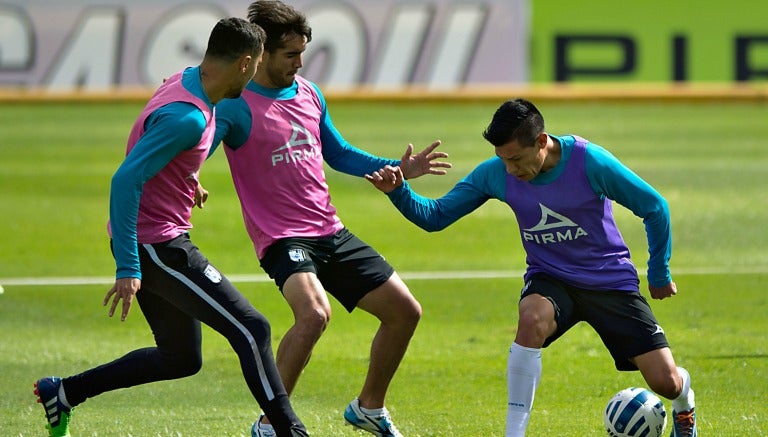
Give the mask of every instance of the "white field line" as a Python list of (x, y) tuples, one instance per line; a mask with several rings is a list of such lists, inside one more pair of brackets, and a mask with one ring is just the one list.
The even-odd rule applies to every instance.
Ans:
[[(522, 278), (523, 271), (508, 270), (510, 271), (494, 270), (485, 271), (479, 270), (477, 271), (428, 271), (399, 273), (404, 280), (445, 280), (468, 279), (485, 279)], [(52, 286), (75, 285), (109, 285), (114, 282), (114, 278), (105, 276), (73, 276), (69, 277), (16, 277), (0, 278), (0, 286)], [(734, 268), (730, 267), (714, 268), (701, 268), (673, 269), (673, 275), (706, 275), (729, 274), (733, 275), (740, 274), (768, 274), (768, 266), (757, 266), (749, 268)], [(266, 274), (234, 274), (226, 275), (229, 280), (235, 283), (272, 282)]]

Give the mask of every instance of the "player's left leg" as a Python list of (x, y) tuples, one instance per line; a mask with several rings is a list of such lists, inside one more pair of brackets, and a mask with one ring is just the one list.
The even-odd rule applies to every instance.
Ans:
[(650, 389), (660, 395), (669, 399), (674, 399), (680, 395), (683, 389), (683, 380), (679, 374), (674, 360), (669, 347), (664, 347), (636, 356), (630, 360), (639, 368)]
[(422, 314), (421, 306), (390, 264), (376, 251), (344, 228), (330, 242), (332, 255), (327, 263), (322, 264), (318, 272), (318, 277), (326, 289), (350, 312), (358, 307), (379, 319), (380, 324), (371, 344), (368, 372), (361, 393), (345, 409), (344, 416), (347, 423), (380, 436), (401, 436), (392, 423), (387, 410), (384, 406), (387, 390), (404, 355)]
[(655, 317), (646, 299), (638, 292), (613, 291), (596, 293), (585, 291), (579, 297), (582, 302), (579, 310), (585, 314), (585, 319), (598, 333), (614, 359), (617, 370), (629, 371), (640, 370), (650, 389), (662, 396), (672, 400), (673, 408), (673, 436), (697, 436), (694, 406), (694, 396), (690, 386), (690, 378), (686, 370), (676, 366), (664, 331)]
[(421, 316), (421, 306), (397, 274), (393, 273), (389, 280), (365, 295), (358, 303), (358, 307), (378, 318), (381, 323), (375, 335), (371, 346), (368, 372), (362, 389), (358, 397), (349, 404), (344, 413), (345, 420), (350, 424), (379, 436), (397, 436), (401, 435), (394, 425), (384, 404), (386, 392), (405, 353)]
[(372, 343), (369, 370), (359, 397), (361, 406), (368, 408), (378, 408), (383, 407), (387, 389), (405, 353), (422, 314), (421, 306), (398, 275), (394, 272), (389, 280), (364, 296), (358, 303), (358, 307), (378, 318), (381, 323)]
[(673, 423), (672, 437), (687, 436), (693, 437), (697, 436), (694, 393), (691, 387), (691, 378), (686, 369), (676, 366), (671, 352), (668, 346), (642, 354), (631, 359), (640, 370), (649, 387), (658, 394), (672, 400), (673, 412), (672, 417)]

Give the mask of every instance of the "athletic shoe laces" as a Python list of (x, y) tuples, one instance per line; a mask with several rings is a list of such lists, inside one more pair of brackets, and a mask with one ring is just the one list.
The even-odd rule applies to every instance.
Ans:
[(675, 437), (694, 437), (695, 421), (695, 417), (694, 410), (689, 411), (677, 413), (674, 418), (675, 422)]

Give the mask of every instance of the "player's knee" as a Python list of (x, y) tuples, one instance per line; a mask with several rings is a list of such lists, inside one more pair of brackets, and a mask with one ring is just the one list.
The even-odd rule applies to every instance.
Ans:
[(203, 361), (202, 354), (198, 351), (190, 351), (183, 353), (177, 353), (166, 357), (166, 363), (173, 371), (175, 377), (180, 378), (194, 375), (201, 370)]
[(412, 298), (403, 305), (399, 307), (399, 314), (402, 325), (410, 328), (415, 330), (421, 318), (422, 314), (422, 308), (419, 302), (414, 298)]
[(187, 363), (183, 368), (184, 372), (183, 371), (184, 376), (190, 376), (195, 374), (199, 372), (202, 368), (203, 360), (201, 355), (193, 355)]
[(304, 312), (296, 317), (296, 325), (301, 331), (308, 335), (318, 337), (324, 332), (330, 322), (331, 314), (330, 308), (316, 307), (311, 310)]
[(398, 330), (404, 334), (407, 332), (413, 333), (418, 325), (422, 314), (422, 309), (420, 304), (413, 298), (402, 301), (395, 305), (388, 306), (386, 310), (379, 310), (373, 313), (379, 320), (382, 324)]
[(675, 399), (681, 394), (683, 387), (682, 382), (677, 373), (660, 376), (655, 378), (651, 378), (648, 380), (649, 388), (658, 394), (668, 399)]
[(247, 324), (248, 329), (254, 338), (259, 339), (263, 338), (268, 339), (271, 337), (271, 326), (269, 322), (266, 317), (262, 314), (256, 311), (255, 310), (252, 316), (248, 317)]
[(410, 317), (409, 319), (413, 327), (414, 326), (415, 327), (419, 322), (423, 313), (422, 308), (419, 302), (414, 300), (414, 304), (412, 308), (412, 310), (409, 315)]
[(551, 335), (555, 327), (555, 321), (543, 316), (540, 312), (535, 311), (522, 311), (519, 315), (517, 338), (516, 343), (529, 347), (541, 347), (546, 339)]

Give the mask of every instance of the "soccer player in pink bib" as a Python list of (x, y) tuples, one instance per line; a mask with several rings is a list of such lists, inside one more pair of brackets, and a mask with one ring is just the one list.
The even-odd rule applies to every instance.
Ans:
[[(349, 424), (380, 436), (400, 436), (384, 405), (386, 393), (422, 314), (420, 305), (394, 270), (375, 250), (359, 239), (342, 224), (331, 201), (323, 167), (324, 161), (335, 170), (360, 177), (386, 165), (401, 165), (410, 179), (426, 174), (443, 174), (450, 165), (436, 160), (448, 155), (433, 151), (439, 145), (437, 141), (415, 156), (410, 145), (401, 161), (379, 158), (354, 147), (345, 141), (333, 125), (322, 93), (316, 85), (297, 74), (302, 65), (302, 55), (313, 35), (303, 14), (279, 1), (256, 1), (249, 6), (248, 19), (266, 30), (267, 36), (262, 63), (240, 99), (224, 102), (217, 110), (217, 129), (214, 146), (222, 139), (236, 190), (240, 200), (246, 228), (264, 270), (273, 278), (293, 312), (296, 322), (285, 334), (277, 350), (277, 364), (287, 391), (291, 393), (316, 344), (331, 319), (331, 307), (326, 293), (333, 295), (349, 312), (358, 307), (378, 318), (381, 323), (372, 343), (367, 377), (359, 394), (347, 407), (344, 416)], [(259, 435), (270, 435), (272, 418), (268, 413), (259, 424)]]
[[(260, 407), (271, 417), (278, 436), (295, 437), (307, 435), (306, 429), (294, 412), (278, 372), (271, 349), (271, 330), (267, 319), (216, 269), (190, 240), (189, 233), (200, 167), (208, 155), (215, 130), (215, 104), (225, 99), (238, 97), (255, 72), (262, 52), (265, 35), (261, 28), (239, 17), (220, 20), (212, 31), (204, 58), (200, 65), (174, 74), (163, 83), (144, 108), (130, 133), (125, 159), (112, 178), (109, 227), (112, 249), (117, 267), (115, 283), (102, 301), (112, 317), (118, 306), (121, 320), (125, 320), (135, 298), (152, 331), (157, 345), (133, 351), (113, 361), (66, 378), (45, 377), (35, 383), (38, 400), (45, 407), (50, 436), (67, 436), (72, 409), (88, 399), (108, 391), (159, 381), (181, 378), (197, 373), (202, 365), (202, 322), (227, 338), (238, 356), (247, 385)], [(189, 432), (195, 434), (195, 418), (191, 417)], [(123, 430), (115, 430), (114, 435), (124, 434)]]

